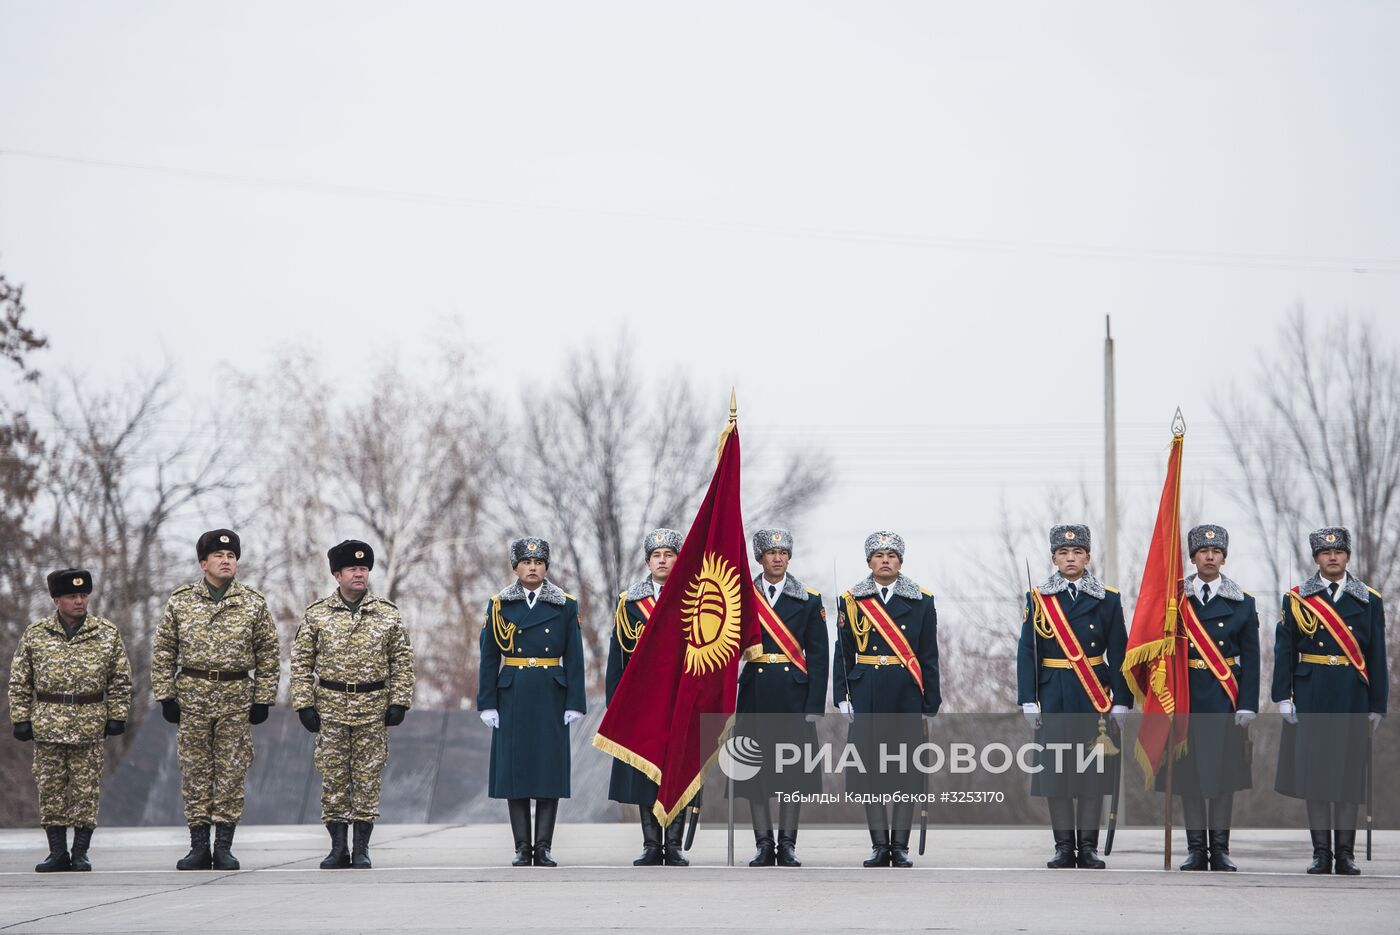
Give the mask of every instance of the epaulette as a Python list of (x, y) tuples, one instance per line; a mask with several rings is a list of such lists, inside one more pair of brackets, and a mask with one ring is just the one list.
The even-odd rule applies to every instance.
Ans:
[(319, 605), (325, 604), (330, 601), (330, 597), (323, 597), (306, 606), (304, 613), (312, 611), (311, 610)]
[(921, 587), (920, 592), (924, 595), (931, 597), (934, 597), (933, 592), (925, 588)]
[(840, 600), (845, 601), (851, 599), (851, 592), (848, 590), (841, 593)]
[(810, 587), (805, 590), (810, 594), (819, 597), (821, 596), (819, 591)]
[(577, 601), (579, 599), (575, 596), (567, 592), (562, 592), (566, 599), (573, 600)]
[(394, 602), (386, 598), (376, 596), (376, 602), (385, 604), (394, 609), (395, 610), (399, 609)]
[(178, 587), (172, 592), (172, 596), (194, 590), (197, 585), (194, 583), (187, 583)]
[(1117, 594), (1121, 593), (1118, 589), (1108, 585), (1104, 584), (1103, 586), (1106, 591)]
[(1373, 595), (1378, 598), (1382, 598), (1382, 594), (1374, 588), (1367, 586), (1367, 590)]

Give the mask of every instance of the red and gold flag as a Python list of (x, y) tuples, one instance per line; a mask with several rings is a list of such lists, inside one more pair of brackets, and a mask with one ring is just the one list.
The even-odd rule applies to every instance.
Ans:
[(1184, 435), (1174, 432), (1159, 509), (1135, 609), (1122, 669), (1127, 683), (1142, 706), (1143, 716), (1134, 752), (1149, 788), (1166, 759), (1168, 749), (1177, 757), (1185, 752), (1190, 703), (1187, 640), (1185, 629), (1178, 627), (1180, 601), (1184, 599), (1182, 588), (1182, 544), (1180, 522), (1180, 473)]
[(663, 825), (669, 825), (703, 784), (706, 771), (716, 757), (735, 712), (739, 660), (761, 652), (761, 635), (754, 601), (759, 599), (749, 581), (747, 544), (740, 505), (740, 446), (737, 426), (732, 420), (721, 439), (716, 471), (673, 568), (593, 740), (595, 746), (641, 771), (659, 786), (654, 812)]

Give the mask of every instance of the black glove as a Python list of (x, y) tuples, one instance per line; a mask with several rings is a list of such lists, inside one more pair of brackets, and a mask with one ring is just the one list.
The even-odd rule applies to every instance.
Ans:
[(384, 724), (388, 727), (398, 726), (403, 722), (407, 708), (401, 705), (392, 704), (387, 707), (384, 717)]
[(162, 707), (162, 716), (168, 722), (174, 724), (178, 724), (180, 720), (181, 709), (179, 703), (173, 698), (159, 700)]
[(318, 710), (313, 706), (309, 706), (298, 710), (298, 716), (302, 724), (306, 730), (312, 733), (318, 733), (322, 727)]
[(249, 723), (254, 725), (263, 723), (268, 719), (270, 706), (266, 704), (252, 703), (248, 717)]
[(14, 722), (13, 729), (14, 736), (17, 740), (25, 742), (32, 741), (33, 737), (32, 723), (29, 721)]
[(118, 720), (108, 719), (103, 733), (107, 736), (115, 736), (123, 734), (126, 726), (124, 720)]

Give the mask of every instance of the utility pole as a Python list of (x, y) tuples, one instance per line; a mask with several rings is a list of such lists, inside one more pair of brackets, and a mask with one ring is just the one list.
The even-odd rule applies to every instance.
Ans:
[(1117, 489), (1116, 430), (1114, 355), (1114, 344), (1111, 333), (1111, 317), (1106, 315), (1106, 334), (1104, 348), (1104, 471), (1105, 487), (1104, 518), (1104, 548), (1102, 554), (1102, 580), (1115, 585), (1119, 584), (1117, 567), (1119, 520)]

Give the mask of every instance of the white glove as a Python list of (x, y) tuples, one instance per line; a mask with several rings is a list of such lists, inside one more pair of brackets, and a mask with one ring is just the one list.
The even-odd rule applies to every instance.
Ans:
[(1041, 722), (1040, 709), (1038, 703), (1031, 702), (1022, 704), (1023, 715), (1030, 729), (1035, 730), (1040, 729), (1042, 721)]
[(1236, 726), (1242, 728), (1247, 728), (1252, 721), (1257, 717), (1256, 712), (1242, 709), (1236, 712), (1234, 720)]
[(1126, 706), (1122, 705), (1113, 705), (1110, 711), (1110, 716), (1121, 731), (1127, 718), (1130, 709)]
[(1295, 705), (1291, 700), (1286, 699), (1278, 702), (1279, 712), (1285, 721), (1291, 724), (1297, 724), (1298, 722)]
[(574, 710), (566, 710), (564, 713), (563, 719), (566, 726), (580, 719), (584, 716), (582, 712)]
[(500, 723), (498, 711), (495, 708), (479, 711), (479, 715), (484, 724), (494, 729), (499, 728)]
[(1383, 713), (1373, 712), (1369, 714), (1369, 717), (1371, 729), (1373, 733), (1377, 730), (1384, 717)]
[(853, 705), (848, 701), (840, 701), (837, 705), (839, 711), (845, 716), (848, 721), (854, 721), (855, 711)]
[(807, 723), (818, 723), (822, 721), (824, 716), (820, 714), (807, 714), (805, 719)]

